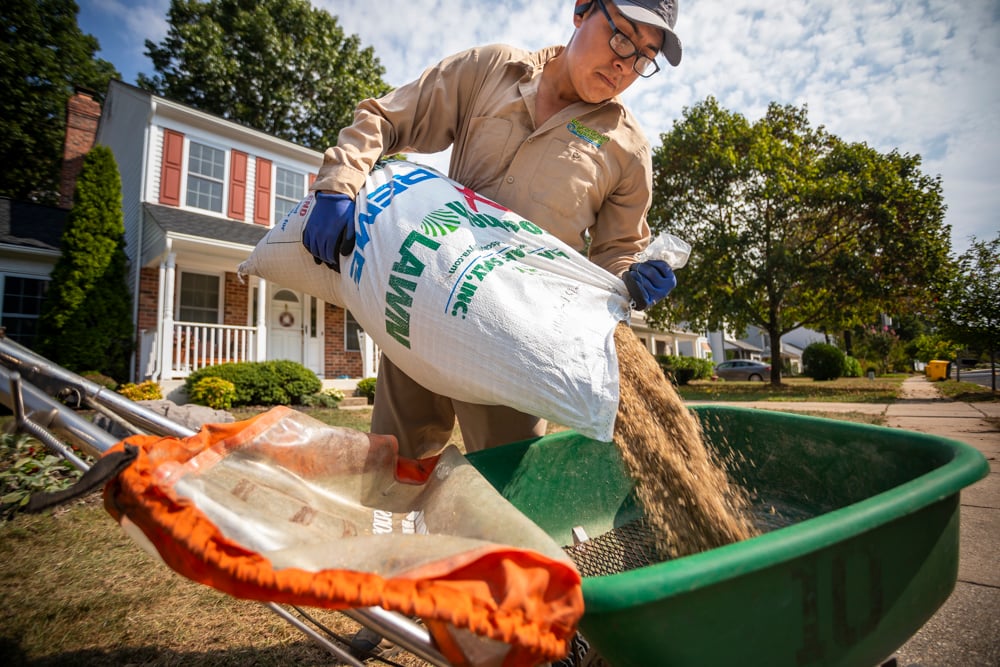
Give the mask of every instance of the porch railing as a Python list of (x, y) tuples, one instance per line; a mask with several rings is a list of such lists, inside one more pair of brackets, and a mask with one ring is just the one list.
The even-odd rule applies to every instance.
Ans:
[(257, 361), (256, 327), (179, 322), (175, 322), (173, 326), (171, 365), (171, 376), (176, 377), (183, 377), (198, 369), (213, 365), (232, 362)]

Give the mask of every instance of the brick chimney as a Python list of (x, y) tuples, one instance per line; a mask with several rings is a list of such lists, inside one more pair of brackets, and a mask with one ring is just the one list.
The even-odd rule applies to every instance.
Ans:
[(66, 209), (72, 208), (76, 180), (82, 167), (84, 158), (94, 144), (102, 107), (94, 100), (92, 92), (78, 88), (67, 104), (66, 129), (63, 159), (60, 182), (60, 194), (59, 207)]

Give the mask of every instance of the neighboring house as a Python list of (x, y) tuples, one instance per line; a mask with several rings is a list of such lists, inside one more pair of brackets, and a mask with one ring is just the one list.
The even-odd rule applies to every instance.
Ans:
[(687, 356), (702, 359), (712, 359), (711, 348), (706, 337), (682, 327), (666, 331), (662, 331), (650, 328), (646, 322), (645, 313), (638, 311), (633, 311), (630, 323), (632, 329), (650, 352), (655, 355)]
[(241, 280), (235, 271), (271, 226), (305, 195), (322, 161), (322, 154), (116, 81), (110, 84), (94, 140), (112, 149), (121, 173), (126, 250), (130, 263), (128, 283), (134, 302), (138, 353), (134, 372), (136, 379), (179, 380), (200, 367), (226, 362), (286, 359), (304, 364), (322, 378), (360, 377), (375, 366), (363, 363), (358, 325), (349, 312), (308, 295), (253, 277)]
[[(781, 337), (781, 353), (782, 361), (788, 363), (793, 374), (800, 374), (802, 370), (802, 355), (805, 347), (814, 342), (825, 342), (826, 338), (822, 333), (809, 329), (800, 327), (789, 332)], [(770, 338), (766, 331), (754, 326), (749, 326), (746, 333), (741, 339), (741, 343), (759, 347), (761, 355), (759, 359), (770, 361)]]
[(68, 212), (64, 209), (0, 198), (0, 293), (2, 300), (0, 307), (0, 324), (11, 339), (30, 348), (35, 341), (41, 305), (47, 290), (50, 274), (60, 254), (60, 243)]

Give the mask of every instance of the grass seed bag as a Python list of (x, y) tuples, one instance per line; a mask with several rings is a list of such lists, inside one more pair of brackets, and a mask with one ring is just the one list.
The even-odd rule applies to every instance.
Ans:
[(619, 373), (614, 341), (615, 324), (629, 318), (630, 307), (625, 284), (532, 222), (454, 182), (433, 169), (410, 162), (390, 161), (372, 171), (357, 198), (355, 251), (341, 260), (341, 274), (317, 264), (301, 243), (302, 231), (313, 208), (310, 194), (262, 239), (240, 270), (348, 309), (392, 361), (420, 384), (437, 393), (471, 403), (504, 405), (571, 427), (585, 435), (608, 442), (612, 437), (619, 395)]

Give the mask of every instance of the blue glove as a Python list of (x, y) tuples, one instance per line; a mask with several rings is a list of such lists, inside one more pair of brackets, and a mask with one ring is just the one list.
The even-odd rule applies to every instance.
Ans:
[(637, 310), (645, 310), (668, 295), (677, 283), (674, 273), (667, 263), (661, 260), (649, 260), (644, 262), (633, 264), (622, 276), (634, 305)]
[(314, 208), (303, 231), (302, 242), (317, 264), (322, 262), (335, 271), (340, 272), (340, 256), (353, 252), (355, 241), (354, 219), (355, 215), (355, 202), (350, 196), (340, 194), (317, 192), (315, 196)]

